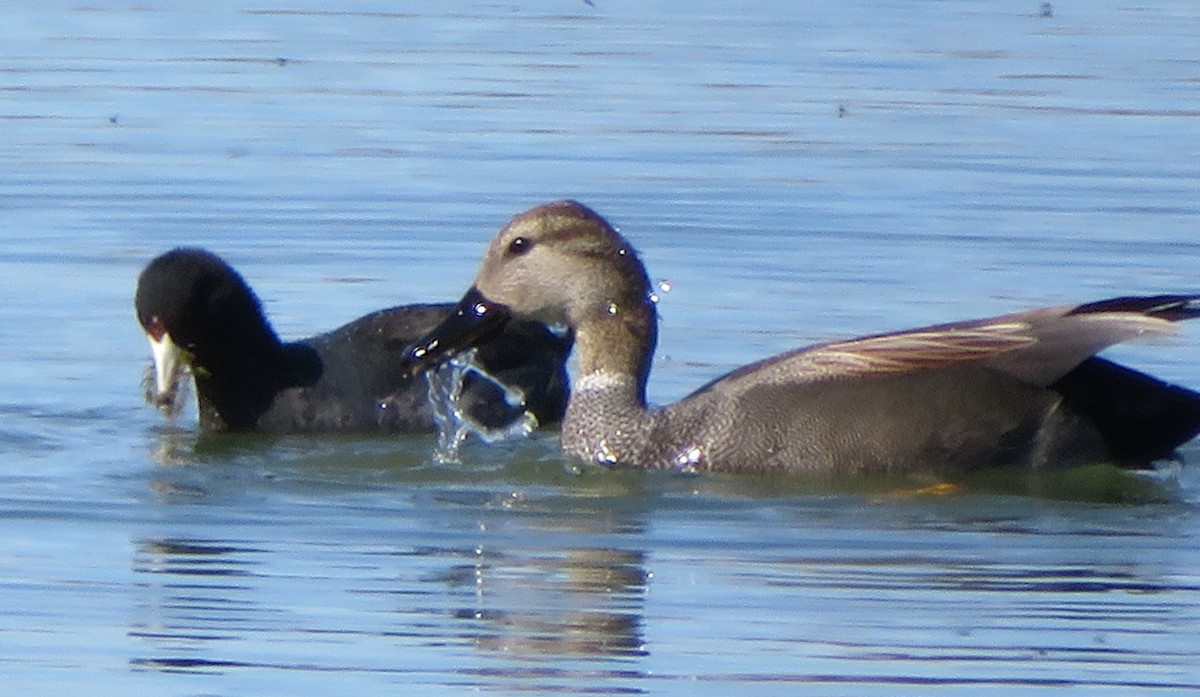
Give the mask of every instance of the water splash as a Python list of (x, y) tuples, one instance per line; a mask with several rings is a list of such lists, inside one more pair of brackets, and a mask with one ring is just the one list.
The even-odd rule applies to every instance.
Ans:
[[(459, 452), (466, 439), (472, 434), (488, 443), (526, 437), (538, 427), (537, 418), (525, 408), (525, 395), (521, 390), (507, 385), (489, 374), (475, 361), (475, 349), (457, 355), (436, 369), (425, 373), (429, 399), (437, 432), (436, 460), (442, 464), (460, 464)], [(486, 380), (502, 390), (507, 404), (520, 411), (520, 415), (504, 427), (490, 428), (474, 420), (460, 402), (466, 379), (472, 374)]]
[(177, 364), (171, 374), (167, 391), (160, 394), (157, 390), (154, 364), (150, 363), (144, 372), (141, 385), (146, 403), (158, 408), (165, 416), (168, 423), (173, 423), (182, 411), (190, 396), (191, 375), (186, 366), (182, 363)]

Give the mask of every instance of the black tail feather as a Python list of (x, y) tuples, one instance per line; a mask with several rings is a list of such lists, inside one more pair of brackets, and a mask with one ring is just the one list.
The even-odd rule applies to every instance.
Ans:
[(1080, 305), (1067, 313), (1072, 315), (1111, 312), (1124, 312), (1140, 314), (1173, 322), (1194, 319), (1200, 317), (1200, 295), (1176, 295), (1130, 296), (1109, 299)]
[[(1064, 403), (1077, 414), (1090, 421), (1101, 434), (1114, 464), (1131, 468), (1145, 468), (1155, 461), (1173, 458), (1177, 448), (1200, 433), (1200, 393), (1168, 383), (1100, 358), (1091, 358), (1084, 362), (1050, 387), (1064, 398)], [(1098, 305), (1118, 301), (1103, 301)]]

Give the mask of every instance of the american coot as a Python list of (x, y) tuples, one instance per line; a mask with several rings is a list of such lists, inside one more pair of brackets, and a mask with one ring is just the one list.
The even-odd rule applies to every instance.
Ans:
[(605, 465), (723, 471), (786, 471), (810, 473), (952, 472), (1005, 464), (1044, 468), (1104, 461), (1135, 468), (1168, 456), (1200, 430), (1200, 395), (1093, 356), (1104, 347), (1138, 336), (1167, 333), (1172, 322), (1200, 316), (1200, 295), (1183, 295), (1117, 299), (937, 326), (808, 347), (751, 364), (713, 381), (676, 404), (648, 409), (644, 392), (656, 339), (656, 314), (645, 269), (630, 245), (600, 216), (579, 203), (564, 201), (538, 207), (513, 219), (490, 244), (472, 287), (455, 313), (408, 351), (415, 372), (436, 364), (455, 351), (484, 339), (511, 317), (563, 323), (575, 330), (579, 369), (562, 428), (562, 447), (569, 456)]
[[(188, 364), (195, 383), (201, 427), (208, 430), (259, 430), (275, 432), (431, 432), (434, 427), (425, 381), (413, 377), (401, 360), (405, 346), (438, 324), (454, 306), (450, 304), (411, 305), (377, 311), (332, 331), (299, 341), (281, 342), (269, 324), (254, 293), (240, 275), (218, 256), (201, 249), (179, 248), (151, 260), (139, 277), (135, 300), (136, 316), (151, 342), (156, 380), (147, 398), (165, 408), (175, 400), (175, 371), (180, 363)], [(566, 403), (568, 381), (564, 365), (572, 342), (535, 321), (515, 324), (482, 345), (475, 361), (484, 371), (524, 396), (524, 406), (509, 404), (501, 387), (475, 374), (468, 374), (458, 406), (487, 428), (501, 428), (530, 411), (542, 425), (559, 421)]]

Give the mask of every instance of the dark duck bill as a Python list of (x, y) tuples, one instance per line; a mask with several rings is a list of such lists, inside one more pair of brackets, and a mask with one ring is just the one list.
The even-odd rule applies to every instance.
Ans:
[(411, 374), (416, 375), (434, 369), (457, 355), (477, 345), (503, 329), (513, 316), (507, 306), (488, 300), (477, 288), (472, 287), (463, 297), (457, 306), (444, 321), (423, 337), (406, 348), (403, 353)]

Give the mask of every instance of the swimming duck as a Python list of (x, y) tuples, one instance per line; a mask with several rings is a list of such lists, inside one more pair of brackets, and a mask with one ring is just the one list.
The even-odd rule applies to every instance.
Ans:
[(567, 456), (609, 467), (668, 468), (690, 471), (778, 471), (819, 474), (958, 472), (993, 466), (1060, 467), (1103, 461), (1139, 468), (1174, 454), (1176, 448), (1200, 432), (1200, 395), (1094, 356), (1100, 349), (1135, 337), (1168, 333), (1174, 322), (1200, 316), (1200, 295), (1126, 297), (833, 342), (796, 350), (747, 365), (713, 381), (678, 402), (662, 407), (647, 406), (646, 385), (656, 341), (656, 314), (646, 270), (631, 246), (604, 218), (578, 202), (562, 201), (537, 207), (512, 219), (488, 247), (472, 287), (446, 321), (408, 349), (407, 359), (417, 373), (484, 339), (514, 317), (563, 324), (575, 332), (578, 367), (562, 426), (561, 446)]
[[(166, 409), (176, 407), (179, 365), (188, 365), (196, 390), (202, 430), (290, 432), (432, 432), (435, 426), (424, 380), (415, 379), (400, 361), (401, 349), (444, 319), (454, 304), (409, 305), (376, 311), (327, 333), (292, 342), (281, 342), (267, 320), (259, 300), (240, 274), (217, 255), (199, 248), (178, 248), (153, 259), (139, 275), (135, 297), (136, 316), (151, 343), (155, 378), (146, 395), (149, 401)], [(485, 372), (524, 396), (524, 404), (509, 404), (502, 386), (469, 372), (458, 406), (486, 428), (503, 428), (529, 411), (542, 425), (559, 421), (565, 407), (568, 383), (564, 365), (572, 340), (536, 322), (520, 322), (481, 345), (475, 361)]]

